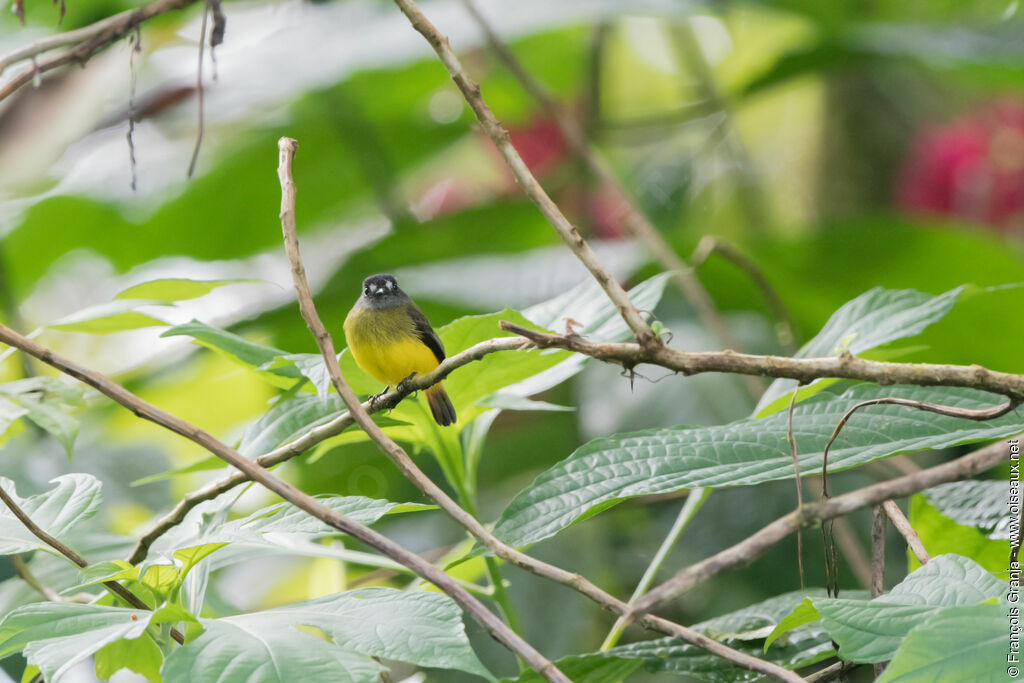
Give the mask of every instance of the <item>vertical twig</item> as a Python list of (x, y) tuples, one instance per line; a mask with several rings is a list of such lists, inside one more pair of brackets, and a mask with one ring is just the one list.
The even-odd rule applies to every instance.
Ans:
[[(686, 527), (702, 506), (711, 492), (711, 488), (697, 488), (690, 491), (685, 502), (671, 528), (649, 564), (631, 596), (628, 604), (632, 606), (649, 588), (668, 555)], [(615, 646), (628, 624), (628, 620), (623, 617), (619, 617), (607, 635), (599, 650), (606, 651)]]
[[(790, 448), (794, 472), (797, 498), (797, 511), (801, 510), (803, 506), (803, 499), (802, 482), (795, 438), (793, 430), (793, 421), (796, 399), (800, 386), (799, 384), (792, 392), (787, 414), (787, 437)], [(805, 575), (803, 559), (803, 544), (802, 527), (798, 527), (796, 531), (797, 541), (797, 552), (799, 580), (801, 589), (805, 588)]]
[[(651, 255), (673, 274), (674, 281), (696, 312), (703, 325), (712, 332), (724, 348), (741, 350), (739, 343), (717, 311), (713, 300), (689, 266), (672, 248), (657, 229), (637, 207), (628, 193), (609, 168), (607, 163), (590, 145), (584, 132), (571, 115), (521, 63), (499, 37), (472, 0), (463, 0), (464, 6), (480, 27), (490, 48), (527, 93), (531, 95), (554, 121), (576, 156), (582, 160), (592, 174), (615, 193), (626, 211), (622, 222), (628, 233), (640, 240)], [(759, 378), (744, 380), (755, 397), (760, 395), (765, 389)], [(592, 107), (599, 107), (599, 94), (595, 94)], [(603, 33), (594, 38), (598, 41)]]
[(447, 40), (423, 14), (413, 0), (395, 0), (396, 4), (409, 20), (412, 27), (428, 41), (474, 113), (483, 130), (490, 138), (524, 192), (534, 203), (563, 240), (601, 286), (633, 333), (638, 343), (645, 348), (659, 348), (661, 342), (636, 308), (619, 282), (613, 278), (584, 239), (543, 189), (511, 143), (507, 132), (481, 97), (480, 88), (466, 73)]
[[(425, 477), (415, 466), (401, 447), (383, 433), (362, 406), (342, 375), (332, 341), (315, 308), (299, 250), (295, 220), (296, 187), (292, 175), (292, 165), (298, 142), (290, 138), (281, 138), (279, 142), (279, 162), (278, 173), (282, 192), (280, 216), (283, 239), (302, 316), (324, 358), (333, 384), (354, 419), (373, 441), (402, 468), (409, 478)], [(472, 596), (452, 581), (448, 575), (416, 556), (416, 560), (430, 568), (429, 573), (418, 572), (452, 597), (497, 639), (527, 661), (533, 669), (550, 681), (572, 683), (561, 671)], [(454, 509), (463, 516), (476, 521), (449, 498), (441, 494), (446, 500), (445, 510)]]
[(130, 185), (133, 192), (137, 190), (137, 164), (135, 152), (134, 134), (136, 119), (136, 99), (137, 77), (136, 54), (141, 52), (141, 27), (136, 27), (134, 31), (128, 35), (128, 42), (130, 50), (129, 60), (130, 76), (128, 129), (126, 136), (129, 154), (131, 180)]
[(886, 518), (883, 504), (874, 506), (872, 513), (871, 538), (872, 548), (872, 580), (870, 589), (872, 598), (880, 597), (884, 592), (885, 546)]
[(208, 16), (210, 12), (210, 6), (207, 2), (204, 7), (201, 25), (198, 54), (197, 73), (197, 85), (198, 123), (196, 140), (187, 175), (190, 180), (193, 176), (204, 135), (204, 98), (203, 65), (204, 49), (206, 38)]

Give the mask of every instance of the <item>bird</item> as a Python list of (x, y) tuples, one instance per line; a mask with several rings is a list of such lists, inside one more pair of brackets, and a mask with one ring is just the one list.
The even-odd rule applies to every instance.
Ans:
[[(375, 274), (364, 279), (360, 296), (346, 317), (343, 325), (348, 348), (360, 369), (389, 386), (401, 387), (416, 374), (425, 374), (435, 369), (445, 358), (445, 350), (440, 338), (418, 306), (399, 286), (395, 277), (389, 274)], [(455, 409), (443, 385), (439, 382), (423, 391), (437, 425), (446, 426), (456, 423)]]

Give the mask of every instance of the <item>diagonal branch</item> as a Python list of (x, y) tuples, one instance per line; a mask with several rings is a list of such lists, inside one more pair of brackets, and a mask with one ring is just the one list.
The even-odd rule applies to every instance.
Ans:
[(912, 526), (907, 518), (897, 504), (891, 500), (883, 503), (882, 506), (886, 515), (906, 541), (908, 547), (922, 565), (927, 564), (931, 559), (919, 536)]
[[(494, 352), (517, 349), (523, 346), (523, 340), (515, 337), (488, 339), (444, 360), (435, 370), (409, 379), (402, 389), (396, 389), (362, 404), (366, 411), (372, 413), (393, 408), (408, 395), (424, 389), (447, 377), (454, 370)], [(161, 518), (140, 538), (127, 561), (132, 564), (137, 564), (145, 559), (151, 546), (159, 537), (184, 521), (187, 513), (203, 502), (210, 500), (248, 481), (248, 477), (243, 472), (234, 472), (221, 479), (211, 483), (187, 495), (169, 512)], [(356, 422), (350, 413), (345, 411), (329, 422), (312, 429), (297, 439), (256, 458), (255, 462), (262, 467), (269, 468), (301, 455), (322, 442), (339, 434)]]
[(62, 372), (87, 384), (134, 413), (192, 441), (246, 474), (250, 478), (297, 507), (336, 529), (353, 537), (412, 570), (438, 587), (475, 618), (493, 636), (537, 666), (539, 672), (548, 674), (549, 680), (568, 681), (546, 659), (512, 632), (478, 600), (440, 569), (381, 534), (340, 514), (292, 485), (280, 479), (203, 430), (145, 401), (99, 373), (84, 368), (58, 355), (0, 324), (0, 342), (14, 346)]
[[(298, 299), (300, 311), (324, 358), (332, 383), (358, 425), (402, 470), (406, 476), (426, 479), (399, 445), (387, 437), (362, 406), (342, 375), (330, 335), (317, 314), (300, 255), (295, 223), (295, 202), (296, 188), (292, 175), (292, 163), (297, 147), (296, 140), (284, 137), (279, 140), (279, 163), (278, 172), (282, 192), (280, 216), (285, 249), (290, 263), (292, 276)], [(561, 671), (474, 598), (466, 594), (467, 600), (459, 600), (460, 605), (490, 631), (491, 635), (521, 657), (536, 671), (550, 681), (571, 682)], [(449, 498), (443, 496), (445, 511), (456, 509), (461, 516), (476, 521)], [(442, 574), (451, 583), (451, 578), (431, 565), (433, 570)]]
[[(677, 285), (696, 312), (699, 319), (715, 336), (724, 348), (740, 349), (739, 343), (717, 311), (713, 300), (694, 273), (692, 267), (680, 257), (646, 216), (638, 208), (622, 185), (587, 140), (584, 132), (571, 115), (523, 65), (503, 42), (472, 0), (462, 0), (463, 4), (481, 29), (490, 48), (527, 93), (531, 95), (556, 124), (576, 155), (593, 175), (614, 191), (625, 210), (622, 223), (628, 232), (643, 243), (649, 252), (667, 271), (671, 272)], [(757, 382), (752, 387), (756, 396), (763, 392), (763, 387)]]
[[(90, 563), (78, 553), (36, 524), (7, 491), (0, 485), (0, 500), (27, 529), (42, 542), (62, 555), (80, 568), (88, 567)], [(116, 581), (105, 581), (102, 585), (132, 606), (141, 610), (152, 610), (140, 598)], [(171, 635), (180, 644), (184, 644), (184, 636), (178, 631), (172, 628)], [(7, 330), (1, 325), (2, 330)], [(42, 588), (36, 588), (42, 592)]]
[[(594, 342), (577, 335), (555, 334), (535, 331), (503, 320), (500, 328), (522, 336), (542, 348), (562, 348), (629, 368), (645, 363), (659, 366), (687, 375), (715, 372), (759, 375), (767, 377), (792, 379), (805, 384), (821, 378), (837, 378), (867, 381), (883, 385), (898, 384), (925, 386), (946, 386), (972, 388), (1005, 396), (1017, 406), (1024, 400), (1024, 375), (995, 371), (976, 365), (965, 366), (961, 365), (886, 362), (865, 360), (848, 353), (833, 357), (801, 358), (736, 353), (732, 351), (710, 352), (687, 352), (666, 347), (644, 348), (633, 342)], [(984, 420), (996, 415), (987, 415)]]
[[(72, 63), (83, 64), (96, 53), (128, 34), (143, 23), (161, 14), (187, 7), (198, 0), (156, 0), (151, 3), (135, 9), (125, 11), (76, 30), (44, 38), (14, 51), (0, 58), (0, 73), (13, 64), (32, 58), (33, 63), (0, 88), (0, 101), (31, 81), (38, 75)], [(73, 46), (37, 62), (34, 57), (67, 44)]]
[(524, 192), (534, 203), (563, 240), (598, 282), (612, 301), (640, 344), (646, 348), (658, 348), (661, 343), (629, 298), (622, 286), (613, 278), (581, 235), (542, 188), (510, 141), (509, 135), (482, 98), (479, 85), (468, 76), (447, 40), (423, 14), (413, 0), (395, 0), (396, 4), (409, 20), (413, 28), (425, 38), (434, 50), (472, 110), (484, 131), (496, 147)]
[(1006, 461), (1010, 455), (1010, 443), (999, 442), (973, 452), (958, 459), (909, 475), (873, 485), (816, 503), (805, 504), (803, 508), (783, 516), (742, 541), (706, 559), (680, 571), (674, 576), (651, 591), (634, 605), (636, 612), (641, 613), (656, 609), (675, 597), (692, 589), (702, 582), (728, 569), (750, 563), (774, 545), (790, 535), (799, 527), (806, 527), (893, 499), (907, 496), (944, 483), (965, 479)]
[[(279, 142), (280, 158), (279, 173), (282, 189), (281, 219), (283, 236), (301, 312), (322, 354), (333, 383), (355, 420), (371, 439), (398, 468), (404, 476), (497, 556), (509, 563), (534, 574), (572, 588), (619, 616), (631, 614), (630, 606), (599, 588), (582, 576), (535, 559), (503, 543), (448, 495), (420, 470), (404, 450), (375, 424), (361, 405), (342, 375), (330, 335), (317, 314), (299, 251), (294, 214), (295, 188), (290, 167), (298, 144), (292, 138), (282, 138)], [(644, 626), (682, 639), (745, 668), (772, 676), (780, 680), (803, 681), (799, 676), (781, 667), (733, 649), (697, 631), (652, 615), (644, 615), (635, 621)], [(548, 662), (547, 674), (553, 680), (566, 680), (561, 672)], [(535, 669), (535, 660), (517, 649)], [(500, 619), (499, 624), (513, 637), (517, 638)]]

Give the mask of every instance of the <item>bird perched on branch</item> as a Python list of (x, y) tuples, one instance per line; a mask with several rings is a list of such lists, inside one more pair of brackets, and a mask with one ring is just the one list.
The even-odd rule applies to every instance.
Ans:
[[(400, 289), (395, 278), (388, 274), (378, 274), (366, 278), (363, 283), (361, 295), (347, 316), (343, 326), (349, 349), (358, 366), (378, 380), (390, 386), (400, 387), (415, 375), (427, 373), (435, 369), (445, 357), (443, 344), (423, 313), (407, 294)], [(448, 426), (456, 421), (455, 409), (442, 384), (438, 382), (424, 391), (434, 419), (440, 426)]]

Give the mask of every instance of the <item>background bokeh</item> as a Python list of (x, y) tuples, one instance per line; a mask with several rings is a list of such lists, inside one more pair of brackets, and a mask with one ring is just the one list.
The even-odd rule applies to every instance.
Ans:
[[(291, 353), (316, 351), (293, 300), (278, 219), (277, 138), (297, 138), (298, 226), (318, 308), (341, 347), (341, 322), (366, 274), (392, 272), (437, 326), (463, 315), (521, 308), (559, 295), (587, 277), (519, 189), (425, 42), (389, 1), (337, 0), (326, 2), (226, 2), (227, 38), (204, 62), (204, 132), (194, 178), (185, 177), (197, 136), (199, 8), (164, 16), (144, 26), (138, 52), (124, 40), (78, 67), (50, 75), (0, 104), (0, 320), (25, 332), (107, 301), (129, 285), (160, 277), (253, 279), (153, 313), (176, 324), (195, 318)], [(632, 198), (679, 254), (687, 259), (704, 235), (719, 235), (756, 262), (789, 310), (797, 345), (811, 337), (839, 305), (876, 285), (938, 293), (964, 283), (995, 285), (1024, 281), (1024, 25), (1016, 2), (756, 0), (714, 3), (643, 0), (479, 2), (479, 6), (514, 53), (574, 117)], [(741, 379), (720, 376), (676, 377), (648, 368), (632, 383), (615, 368), (594, 364), (541, 397), (575, 411), (501, 412), (488, 436), (480, 469), (480, 515), (491, 521), (534, 476), (594, 436), (661, 425), (723, 423), (749, 415), (756, 402)], [(83, 417), (71, 462), (56, 439), (18, 423), (2, 436), (0, 472), (25, 492), (42, 491), (58, 473), (86, 470), (104, 481), (104, 506), (89, 541), (96, 557), (125, 555), (123, 538), (220, 471), (191, 473), (139, 486), (132, 482), (203, 459), (199, 448), (96, 400)], [(447, 36), (535, 174), (620, 280), (634, 284), (662, 269), (621, 227), (625, 208), (616, 192), (590, 175), (550, 118), (486, 47), (478, 27), (459, 2), (436, 1), (422, 7)], [(227, 439), (237, 439), (280, 390), (220, 355), (148, 327), (104, 336), (47, 329), (40, 338), (58, 352), (116, 377), (147, 399)], [(533, 548), (539, 558), (579, 571), (618, 596), (628, 596), (678, 512), (680, 500), (631, 501)], [(299, 600), (357, 584), (365, 570), (332, 560), (286, 556), (232, 567), (215, 575), (206, 608), (216, 615)], [(563, 588), (510, 570), (510, 591), (530, 639), (552, 657), (594, 649), (612, 624), (611, 616)], [(903, 358), (968, 363), (1021, 373), (1019, 295), (1009, 292), (1004, 305), (945, 319), (924, 348), (905, 350)], [(710, 500), (665, 564), (670, 570), (709, 555), (793, 508), (792, 482), (725, 490)], [(279, 473), (305, 490), (419, 501), (418, 494), (370, 445), (350, 442), (286, 464)], [(795, 588), (795, 542), (780, 544), (749, 568), (725, 574), (671, 605), (671, 617), (689, 624)], [(763, 295), (744, 272), (714, 254), (695, 270), (745, 351), (785, 353)], [(419, 552), (460, 542), (461, 530), (434, 514), (404, 516), (380, 524), (382, 531)], [(679, 290), (669, 285), (655, 313), (682, 349), (718, 348)], [(0, 54), (55, 30), (58, 8), (27, 0), (27, 27), (5, 12), (0, 17)], [(63, 29), (77, 28), (135, 3), (68, 0)], [(500, 674), (514, 671), (509, 655), (469, 623), (480, 657)], [(11, 355), (0, 367), (4, 382), (44, 369)], [(820, 583), (821, 548), (812, 541), (805, 547), (811, 583)], [(839, 477), (839, 490), (872, 482), (869, 468)], [(235, 506), (240, 513), (272, 501), (254, 489)], [(0, 614), (24, 599), (0, 584)], [(867, 512), (850, 518), (863, 546), (867, 541)], [(417, 459), (436, 481), (444, 477), (429, 453)], [(17, 678), (20, 664), (7, 659), (3, 667)]]

